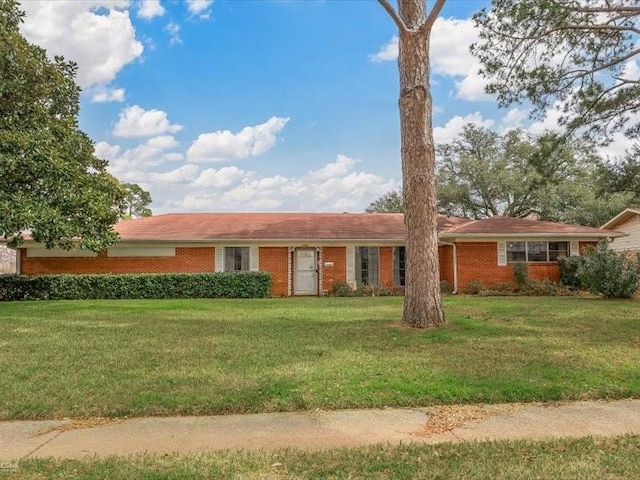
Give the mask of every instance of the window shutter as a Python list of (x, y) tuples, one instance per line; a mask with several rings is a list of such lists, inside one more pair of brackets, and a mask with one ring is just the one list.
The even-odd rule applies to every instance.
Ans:
[(497, 242), (497, 260), (498, 266), (506, 266), (507, 264), (507, 253), (506, 242)]
[(351, 247), (346, 247), (346, 281), (350, 286), (355, 287), (355, 247), (349, 246)]
[(257, 246), (251, 246), (250, 249), (250, 271), (259, 271), (259, 247)]
[(571, 241), (570, 244), (570, 256), (580, 256), (579, 247), (579, 242), (577, 241)]
[(216, 272), (220, 272), (224, 271), (224, 254), (225, 248), (221, 246), (216, 246), (215, 249), (215, 270)]

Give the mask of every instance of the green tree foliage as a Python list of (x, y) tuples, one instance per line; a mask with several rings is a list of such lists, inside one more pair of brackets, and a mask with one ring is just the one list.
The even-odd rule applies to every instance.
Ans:
[(484, 218), (495, 215), (522, 217), (534, 215), (543, 220), (599, 226), (629, 204), (628, 195), (616, 192), (597, 194), (597, 186), (600, 181), (601, 160), (590, 142), (578, 141), (570, 145), (560, 142), (554, 134), (546, 134), (534, 139), (515, 129), (503, 135), (474, 125), (467, 125), (453, 142), (438, 147), (438, 208), (441, 213), (472, 218)]
[(602, 295), (606, 298), (632, 298), (638, 290), (640, 279), (640, 255), (636, 255), (635, 258), (612, 251), (606, 242), (600, 242), (595, 249), (586, 255), (578, 270), (578, 275), (583, 286), (592, 292)]
[(631, 122), (630, 117), (640, 109), (640, 84), (630, 62), (635, 61), (640, 53), (638, 39), (640, 32), (640, 2), (636, 0), (493, 0), (490, 9), (484, 8), (473, 17), (480, 28), (480, 40), (472, 46), (472, 51), (482, 64), (481, 73), (490, 80), (486, 91), (496, 94), (501, 106), (528, 101), (534, 106), (534, 114), (543, 115), (549, 107), (556, 106), (561, 113), (560, 122), (571, 131), (584, 126), (599, 141), (606, 141), (614, 131), (623, 130), (628, 137), (637, 137), (640, 127), (637, 118)]
[(628, 151), (623, 159), (605, 164), (600, 166), (600, 177), (599, 190), (601, 194), (619, 193), (627, 195), (630, 203), (640, 204), (640, 145), (636, 144), (633, 148)]
[(391, 190), (369, 204), (365, 211), (368, 213), (403, 213), (403, 204), (402, 191)]
[(124, 214), (124, 218), (135, 218), (152, 216), (152, 212), (149, 206), (152, 201), (151, 194), (136, 184), (125, 183), (121, 185), (125, 192), (123, 203)]
[(43, 49), (28, 43), (18, 30), (23, 15), (13, 0), (1, 0), (0, 5), (0, 236), (10, 240), (14, 244), (20, 243), (25, 232), (30, 231), (33, 239), (50, 247), (57, 246), (70, 249), (75, 238), (79, 238), (83, 247), (98, 251), (117, 239), (111, 227), (119, 217), (123, 193), (118, 181), (106, 171), (107, 162), (95, 157), (92, 140), (78, 128), (79, 89), (74, 80), (76, 65), (58, 56), (51, 62)]

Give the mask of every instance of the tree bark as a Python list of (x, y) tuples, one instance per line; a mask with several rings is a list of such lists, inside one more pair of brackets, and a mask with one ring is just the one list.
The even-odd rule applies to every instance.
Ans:
[(444, 2), (439, 0), (427, 19), (425, 0), (398, 0), (398, 13), (406, 29), (400, 28), (398, 61), (400, 92), (399, 105), (401, 129), (401, 146), (404, 216), (407, 234), (406, 243), (406, 280), (403, 322), (413, 327), (424, 328), (442, 325), (445, 321), (441, 302), (437, 229), (437, 206), (434, 144), (432, 126), (432, 101), (429, 82), (429, 46), (431, 26)]

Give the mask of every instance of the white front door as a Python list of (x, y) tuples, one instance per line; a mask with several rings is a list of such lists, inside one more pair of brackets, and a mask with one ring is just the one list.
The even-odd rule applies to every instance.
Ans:
[(295, 265), (294, 288), (294, 293), (297, 295), (317, 295), (317, 270), (316, 249), (301, 248), (295, 250)]

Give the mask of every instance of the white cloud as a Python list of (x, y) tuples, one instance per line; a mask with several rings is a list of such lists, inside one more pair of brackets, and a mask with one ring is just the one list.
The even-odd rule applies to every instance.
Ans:
[(539, 135), (548, 131), (561, 132), (562, 128), (559, 124), (559, 120), (562, 115), (559, 104), (555, 103), (551, 108), (546, 111), (544, 118), (534, 122), (527, 128), (528, 132), (534, 135)]
[(134, 105), (125, 109), (120, 113), (118, 121), (113, 130), (113, 135), (120, 137), (142, 137), (159, 135), (167, 133), (175, 133), (182, 130), (183, 126), (169, 123), (166, 112), (157, 109), (145, 110), (138, 105)]
[(172, 152), (170, 153), (165, 153), (164, 156), (165, 160), (168, 161), (173, 162), (180, 161), (184, 159), (184, 153)]
[(432, 69), (436, 73), (451, 76), (467, 76), (476, 61), (469, 51), (469, 47), (478, 37), (478, 32), (472, 19), (443, 18), (439, 17), (434, 24), (431, 38), (430, 49)]
[[(158, 173), (161, 177), (154, 177), (157, 173), (149, 172), (154, 168), (166, 163), (174, 162), (183, 160), (183, 154), (176, 152), (166, 152), (165, 150), (176, 147), (178, 143), (171, 135), (155, 136), (132, 148), (124, 150), (119, 145), (112, 145), (106, 142), (100, 142), (95, 145), (96, 155), (109, 161), (109, 171), (121, 180), (139, 183), (143, 181), (147, 181), (151, 178), (162, 179), (165, 183), (170, 175)], [(180, 172), (185, 173), (185, 169)]]
[(461, 99), (469, 101), (489, 101), (493, 100), (493, 97), (485, 91), (488, 80), (481, 76), (479, 72), (480, 65), (476, 63), (471, 68), (467, 75), (460, 81), (456, 81), (455, 84), (458, 92), (457, 95)]
[(163, 16), (165, 13), (165, 8), (161, 5), (160, 0), (141, 0), (139, 4), (138, 12), (138, 16), (142, 18), (149, 19), (158, 16)]
[(223, 161), (231, 159), (239, 159), (261, 155), (273, 147), (276, 143), (277, 139), (276, 135), (282, 130), (290, 118), (274, 117), (259, 125), (246, 127), (236, 134), (228, 130), (220, 130), (215, 132), (200, 134), (187, 151), (187, 155), (190, 161), (202, 162), (207, 161)]
[(375, 174), (355, 170), (359, 161), (343, 155), (338, 155), (335, 161), (327, 164), (302, 176), (289, 178), (281, 175), (258, 177), (255, 172), (249, 172), (233, 167), (204, 170), (192, 184), (182, 199), (167, 202), (168, 208), (183, 211), (262, 211), (275, 210), (298, 211), (362, 211), (374, 199), (392, 189), (398, 188), (398, 183)]
[(169, 42), (171, 46), (182, 44), (182, 41), (180, 37), (180, 26), (173, 22), (171, 22), (165, 26), (164, 30), (169, 36)]
[(346, 175), (353, 169), (357, 162), (356, 160), (341, 154), (339, 154), (334, 163), (330, 163), (315, 171), (310, 172), (309, 177), (317, 181), (325, 181), (337, 177), (341, 177)]
[[(463, 77), (468, 75), (476, 61), (469, 51), (469, 47), (478, 37), (478, 31), (475, 27), (473, 20), (439, 17), (434, 24), (430, 44), (430, 58), (432, 71), (437, 74), (458, 77)], [(378, 53), (368, 56), (372, 62), (396, 61), (399, 53), (399, 39), (395, 34), (388, 43), (382, 45)]]
[(523, 126), (523, 122), (527, 117), (527, 112), (518, 108), (511, 108), (507, 113), (500, 123), (500, 130), (504, 132), (515, 129), (522, 128)]
[(455, 139), (462, 131), (465, 126), (470, 123), (487, 128), (493, 127), (494, 121), (490, 119), (483, 119), (483, 118), (480, 112), (476, 112), (465, 116), (454, 116), (442, 127), (436, 127), (433, 129), (434, 139), (436, 144), (449, 143)]
[(120, 146), (116, 145), (112, 145), (106, 142), (102, 141), (95, 144), (95, 153), (97, 157), (110, 161), (116, 158), (121, 150)]
[(249, 174), (245, 171), (233, 166), (216, 169), (210, 168), (202, 171), (197, 179), (193, 183), (194, 187), (213, 188), (221, 188), (230, 186), (237, 183)]
[(152, 173), (148, 176), (148, 180), (151, 184), (158, 183), (184, 183), (194, 179), (199, 171), (199, 166), (192, 164), (187, 164), (173, 170), (162, 173)]
[(205, 19), (209, 17), (210, 13), (209, 7), (213, 4), (213, 0), (186, 0), (188, 10), (191, 14), (199, 17)]
[(392, 61), (396, 60), (399, 54), (399, 40), (398, 36), (394, 35), (388, 43), (382, 45), (377, 53), (369, 55), (369, 59), (374, 62), (379, 63), (387, 61)]
[(173, 148), (179, 145), (179, 142), (171, 135), (161, 135), (163, 136), (158, 136), (148, 139), (146, 143), (148, 146), (162, 150)]
[(629, 80), (637, 81), (640, 80), (640, 68), (635, 60), (630, 60), (624, 64), (623, 69), (621, 75), (622, 78)]
[[(469, 51), (469, 46), (478, 39), (478, 32), (472, 19), (445, 18), (441, 17), (434, 22), (430, 46), (430, 57), (432, 73), (460, 79), (455, 82), (458, 97), (470, 101), (482, 101), (492, 99), (489, 95), (485, 93), (486, 80), (479, 73), (479, 64)], [(377, 53), (369, 56), (370, 60), (377, 63), (396, 60), (399, 52), (399, 41), (397, 36), (393, 36), (390, 41), (381, 46)]]
[(135, 30), (129, 17), (129, 1), (90, 0), (84, 1), (32, 1), (22, 2), (21, 7), (27, 12), (21, 30), (28, 40), (46, 49), (49, 56), (64, 55), (66, 59), (76, 61), (79, 67), (77, 81), (83, 87), (111, 82), (122, 68), (140, 56), (143, 51), (143, 45), (135, 38)]
[(123, 102), (125, 99), (125, 89), (121, 88), (112, 89), (104, 87), (99, 89), (92, 94), (91, 102), (95, 103), (116, 102)]

